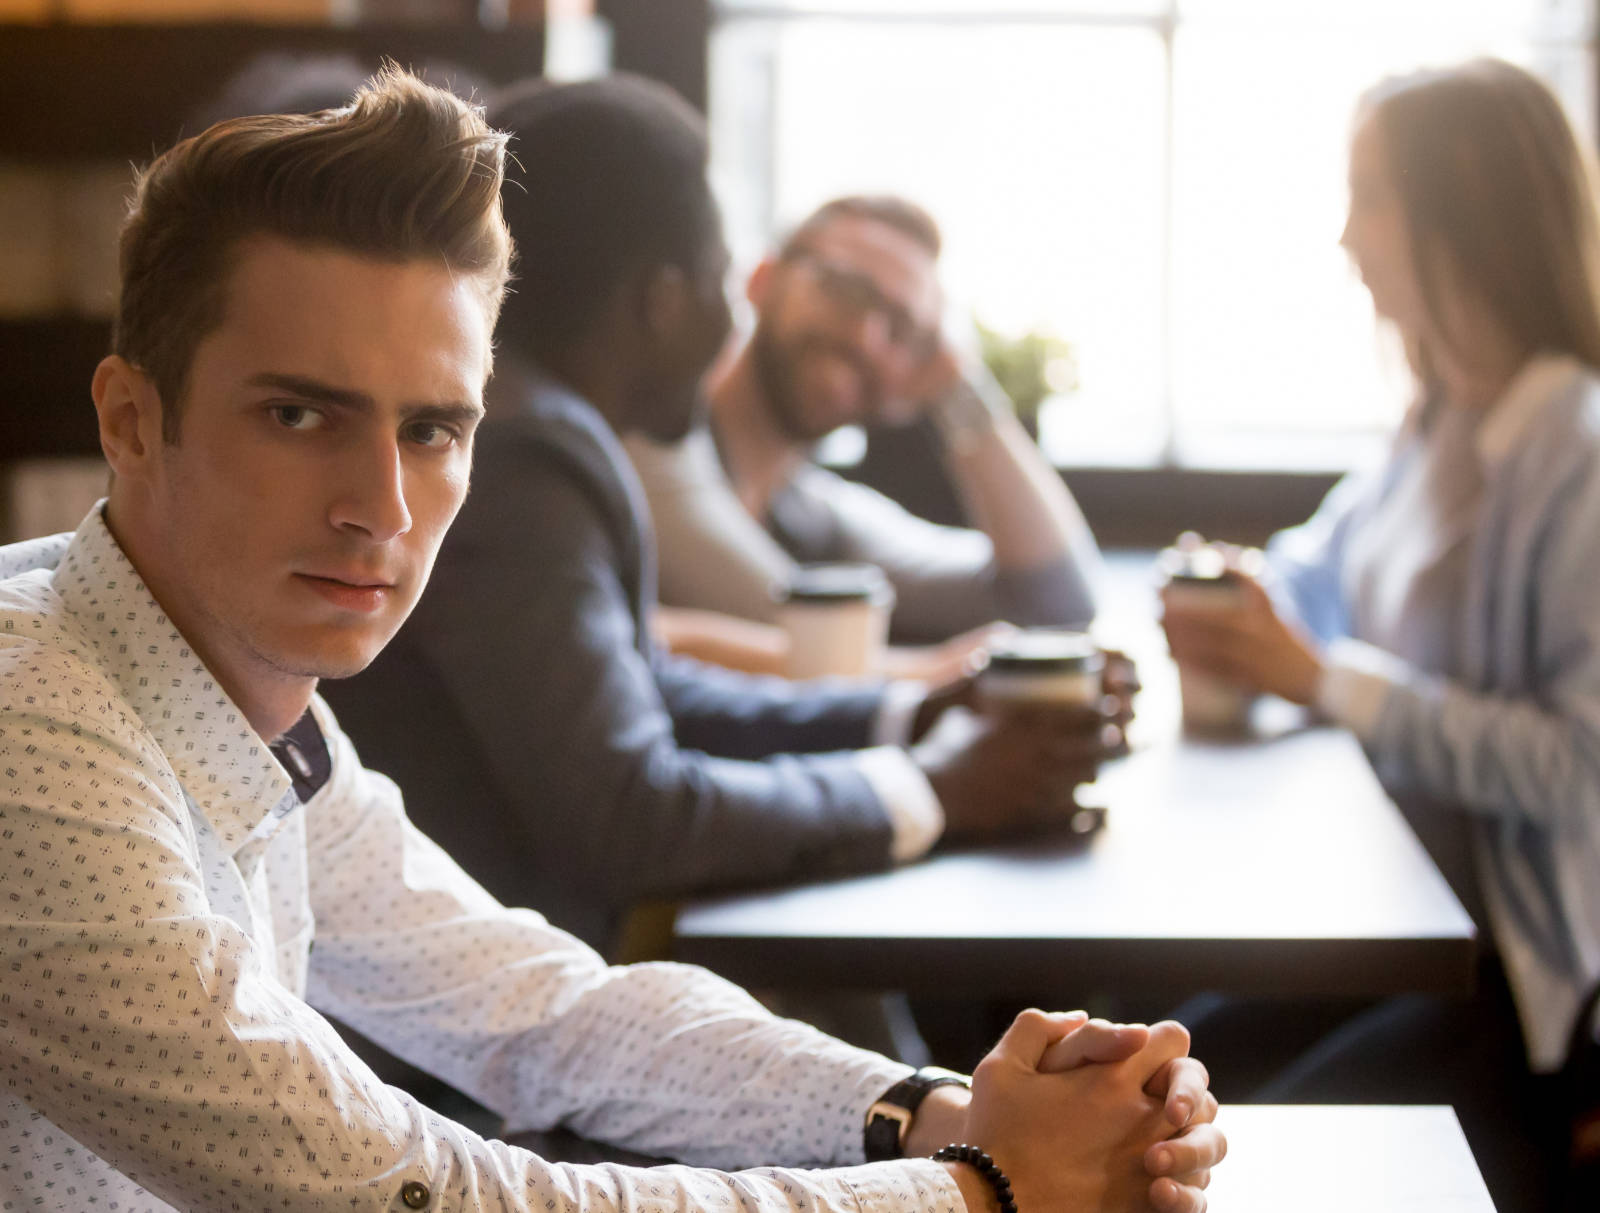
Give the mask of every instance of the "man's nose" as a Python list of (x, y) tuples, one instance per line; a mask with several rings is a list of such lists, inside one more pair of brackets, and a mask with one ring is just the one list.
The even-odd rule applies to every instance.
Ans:
[(391, 437), (363, 444), (351, 453), (341, 475), (341, 492), (336, 496), (329, 519), (338, 529), (358, 532), (377, 542), (385, 542), (407, 532), (413, 523), (405, 498), (405, 473), (399, 442)]
[(849, 329), (852, 340), (863, 353), (872, 358), (881, 358), (893, 348), (892, 325), (889, 316), (880, 308), (868, 305), (857, 308), (850, 317)]

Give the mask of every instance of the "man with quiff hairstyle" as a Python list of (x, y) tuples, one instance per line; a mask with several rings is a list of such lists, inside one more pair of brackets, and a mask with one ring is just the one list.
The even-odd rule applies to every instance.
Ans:
[[(414, 1209), (615, 1210), (627, 1207), (894, 1212), (997, 1208), (993, 1191), (969, 1164), (906, 1160), (837, 1171), (650, 1171), (559, 1165), (439, 1118), (371, 1073), (319, 1015), (326, 1010), (529, 1128), (556, 1125), (694, 1162), (842, 1165), (862, 1160), (862, 1115), (907, 1069), (767, 1014), (738, 990), (700, 971), (665, 964), (616, 969), (530, 911), (502, 908), (407, 822), (395, 785), (365, 770), (315, 689), (370, 662), (413, 605), (465, 492), (507, 248), (497, 209), (504, 142), (465, 104), (390, 70), (343, 111), (225, 123), (175, 147), (143, 174), (123, 253), (125, 292), (116, 350), (97, 367), (92, 388), (114, 487), (75, 532), (0, 549), (0, 821), (7, 854), (0, 900), (0, 1203), (50, 1210)], [(1021, 1209), (1131, 1207), (1151, 1193), (1166, 1209), (1198, 1209), (1204, 1170), (1221, 1155), (1212, 1099), (1176, 1025), (1123, 1029), (1029, 1012), (965, 1090), (937, 1089), (914, 1117), (905, 1145), (923, 1151), (952, 1134), (986, 1146), (1012, 1177)]]

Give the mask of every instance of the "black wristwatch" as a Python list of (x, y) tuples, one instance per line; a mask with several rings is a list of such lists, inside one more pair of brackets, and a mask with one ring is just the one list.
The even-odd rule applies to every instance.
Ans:
[(892, 1160), (903, 1157), (904, 1140), (916, 1110), (930, 1091), (939, 1086), (954, 1085), (970, 1088), (971, 1081), (969, 1077), (938, 1067), (928, 1066), (918, 1070), (893, 1086), (867, 1110), (864, 1128), (864, 1149), (867, 1162)]

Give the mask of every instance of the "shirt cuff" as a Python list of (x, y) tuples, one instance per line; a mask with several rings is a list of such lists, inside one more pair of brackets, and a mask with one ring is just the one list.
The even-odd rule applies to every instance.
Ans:
[(943, 1165), (928, 1159), (919, 1158), (856, 1166), (836, 1173), (850, 1188), (858, 1209), (875, 1213), (968, 1213), (956, 1182)]
[(891, 746), (881, 746), (856, 752), (855, 759), (859, 770), (884, 808), (892, 829), (890, 853), (894, 862), (904, 862), (921, 857), (929, 850), (943, 832), (945, 821), (943, 812), (930, 783), (904, 750)]
[(1402, 660), (1381, 649), (1353, 639), (1341, 638), (1330, 644), (1325, 658), (1323, 674), (1318, 686), (1315, 706), (1326, 717), (1349, 728), (1365, 743), (1374, 740), (1383, 706), (1392, 687), (1403, 681), (1407, 668)]
[(881, 704), (870, 733), (871, 744), (877, 746), (903, 746), (909, 744), (916, 714), (927, 697), (928, 687), (920, 681), (902, 679), (890, 682), (884, 685)]

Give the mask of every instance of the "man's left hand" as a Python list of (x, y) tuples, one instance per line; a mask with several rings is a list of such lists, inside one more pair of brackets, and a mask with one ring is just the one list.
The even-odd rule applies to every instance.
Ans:
[(1181, 1042), (1183, 1055), (1174, 1056), (1154, 1073), (1143, 1089), (1149, 1095), (1163, 1100), (1164, 1115), (1175, 1131), (1171, 1137), (1148, 1148), (1144, 1166), (1151, 1177), (1151, 1203), (1163, 1213), (1195, 1213), (1205, 1207), (1203, 1190), (1209, 1183), (1211, 1171), (1226, 1155), (1226, 1138), (1214, 1125), (1219, 1103), (1210, 1091), (1208, 1070), (1198, 1059), (1187, 1056), (1188, 1030), (1170, 1020), (1145, 1028), (1140, 1025), (1116, 1025), (1103, 1020), (1090, 1020), (1052, 1045), (1039, 1064), (1042, 1071), (1059, 1072), (1087, 1064), (1119, 1062), (1133, 1056), (1157, 1038)]
[[(1054, 1039), (1037, 1064), (1041, 1073), (1062, 1073), (1090, 1065), (1124, 1063), (1147, 1050), (1169, 1057), (1145, 1082), (1144, 1093), (1160, 1101), (1173, 1134), (1146, 1149), (1143, 1164), (1150, 1178), (1149, 1201), (1159, 1213), (1203, 1213), (1212, 1168), (1221, 1162), (1228, 1151), (1225, 1136), (1214, 1124), (1219, 1104), (1209, 1089), (1209, 1076), (1204, 1064), (1187, 1055), (1188, 1033), (1182, 1026), (1169, 1020), (1152, 1026), (1112, 1024), (1078, 1011), (1048, 1015)], [(971, 1093), (959, 1087), (940, 1087), (930, 1094), (913, 1120), (906, 1144), (908, 1154), (925, 1154), (947, 1141), (970, 1140), (965, 1121)]]

